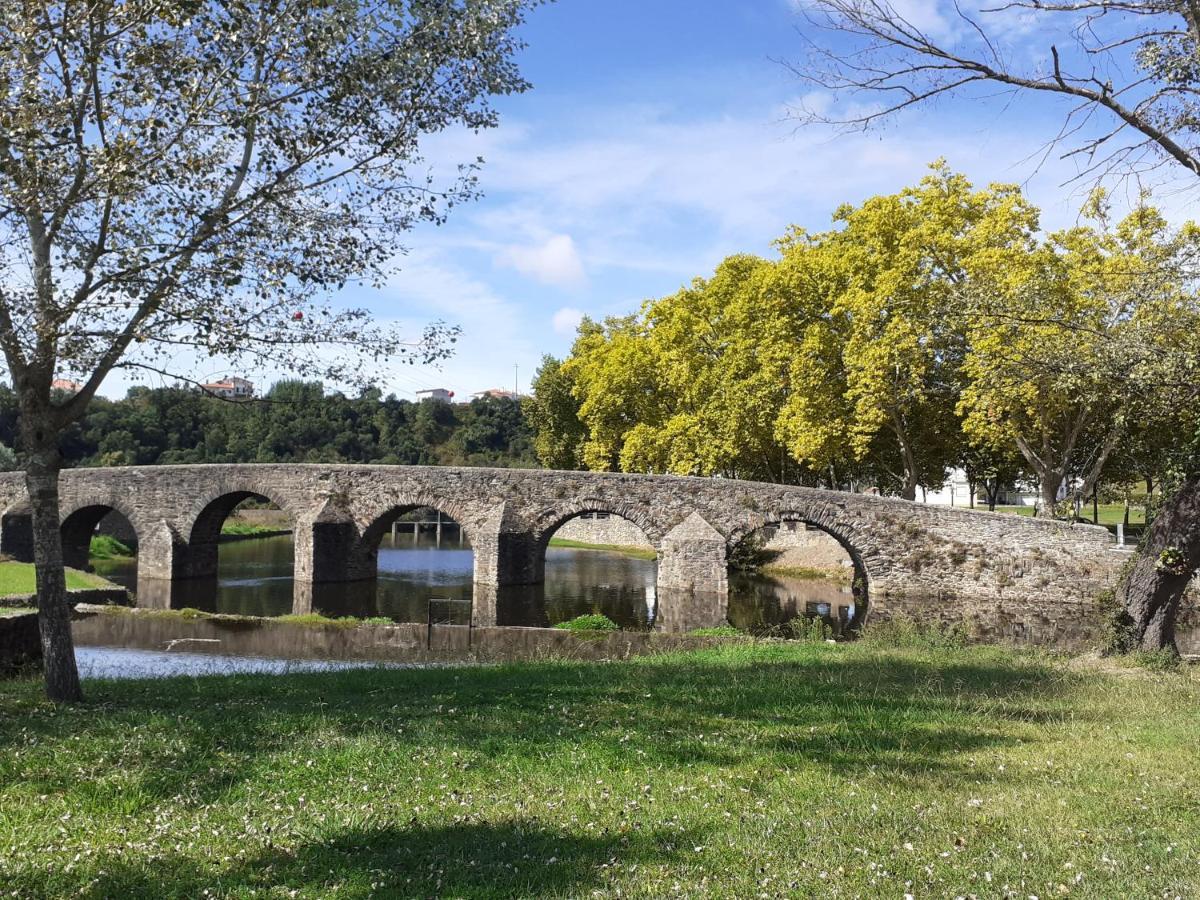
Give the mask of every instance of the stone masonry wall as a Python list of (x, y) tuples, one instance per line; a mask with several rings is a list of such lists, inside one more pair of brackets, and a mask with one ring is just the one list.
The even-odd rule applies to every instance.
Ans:
[(36, 612), (16, 615), (0, 615), (0, 676), (10, 674), (23, 668), (41, 662), (42, 652)]
[(634, 524), (619, 516), (607, 515), (599, 518), (587, 513), (564, 523), (552, 537), (585, 543), (643, 547), (650, 546), (644, 532)]
[(771, 565), (788, 566), (804, 566), (816, 569), (835, 570), (854, 565), (849, 558), (846, 549), (832, 536), (816, 528), (807, 526), (802, 522), (783, 522), (771, 529), (771, 537), (762, 545), (765, 550), (778, 556), (771, 561)]

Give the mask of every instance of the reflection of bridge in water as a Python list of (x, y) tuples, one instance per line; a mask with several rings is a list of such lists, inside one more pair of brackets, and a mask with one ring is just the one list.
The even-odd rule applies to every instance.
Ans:
[[(870, 603), (871, 616), (909, 610), (924, 616), (977, 621), (985, 631), (1057, 630), (1111, 582), (1120, 563), (1105, 529), (920, 504), (874, 496), (731, 480), (534, 470), (322, 465), (212, 465), (69, 470), (61, 478), (61, 514), (66, 564), (86, 567), (89, 541), (99, 521), (114, 510), (127, 519), (138, 539), (138, 601), (168, 607), (182, 582), (216, 577), (220, 526), (237, 505), (252, 496), (272, 502), (289, 517), (295, 534), (293, 610), (311, 610), (316, 592), (352, 592), (376, 576), (379, 542), (409, 513), (426, 507), (454, 520), (474, 552), (475, 616), (479, 622), (495, 622), (503, 588), (542, 582), (548, 540), (563, 523), (587, 511), (621, 516), (639, 527), (657, 554), (658, 627), (671, 630), (723, 622), (728, 593), (727, 559), (730, 548), (756, 529), (777, 522), (804, 522), (836, 538), (854, 563), (857, 607)], [(17, 558), (30, 559), (32, 530), (28, 502), (20, 475), (0, 475), (0, 550)]]

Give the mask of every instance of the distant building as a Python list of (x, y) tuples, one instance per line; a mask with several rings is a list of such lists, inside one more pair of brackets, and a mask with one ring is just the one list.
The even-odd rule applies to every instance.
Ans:
[(949, 472), (947, 480), (938, 490), (928, 490), (925, 494), (924, 501), (930, 505), (968, 507), (972, 506), (971, 497), (971, 489), (965, 471), (959, 468), (954, 468)]
[(501, 388), (492, 388), (472, 394), (472, 399), (482, 399), (486, 398), (499, 399), (520, 399), (518, 394)]
[[(947, 480), (940, 489), (927, 491), (924, 501), (930, 505), (966, 507), (971, 506), (971, 495), (970, 486), (964, 470), (955, 467), (948, 474)], [(1036, 507), (1041, 501), (1037, 484), (1020, 483), (1002, 486), (997, 495), (997, 506)], [(978, 485), (976, 496), (976, 506), (987, 506), (987, 497), (983, 485)], [(1069, 485), (1065, 480), (1058, 493), (1059, 502), (1067, 497)]]
[(82, 385), (75, 381), (67, 379), (57, 378), (52, 380), (51, 389), (61, 391), (73, 394), (77, 393), (82, 389)]
[(451, 402), (455, 395), (454, 392), (443, 388), (433, 388), (435, 389), (422, 390), (415, 392), (418, 402), (426, 400), (430, 400), (447, 403)]
[(236, 376), (230, 376), (219, 381), (201, 385), (204, 391), (224, 399), (248, 399), (254, 396), (254, 386), (252, 382)]

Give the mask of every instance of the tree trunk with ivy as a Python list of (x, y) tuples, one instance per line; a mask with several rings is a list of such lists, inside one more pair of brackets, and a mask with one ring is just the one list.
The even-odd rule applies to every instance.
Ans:
[(1175, 622), (1184, 593), (1200, 565), (1200, 475), (1191, 475), (1165, 503), (1149, 529), (1138, 556), (1118, 584), (1116, 598), (1120, 608), (1116, 649), (1121, 652), (1165, 650), (1176, 653)]

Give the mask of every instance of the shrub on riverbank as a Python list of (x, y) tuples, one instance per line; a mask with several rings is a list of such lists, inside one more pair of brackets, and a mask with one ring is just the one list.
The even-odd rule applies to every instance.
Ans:
[(89, 558), (96, 560), (109, 560), (133, 557), (134, 552), (130, 547), (111, 535), (99, 534), (91, 537), (89, 552)]
[(619, 630), (619, 626), (605, 615), (601, 614), (585, 614), (570, 620), (559, 623), (553, 626), (557, 629), (572, 631), (591, 632), (607, 632)]
[(602, 664), (562, 663), (89, 683), (84, 706), (56, 709), (35, 680), (8, 682), (0, 700), (0, 884), (18, 896), (418, 896), (980, 896), (1185, 897), (1200, 894), (1200, 675), (1193, 666), (1162, 674), (997, 648), (889, 649), (876, 646), (741, 642), (717, 649)]

